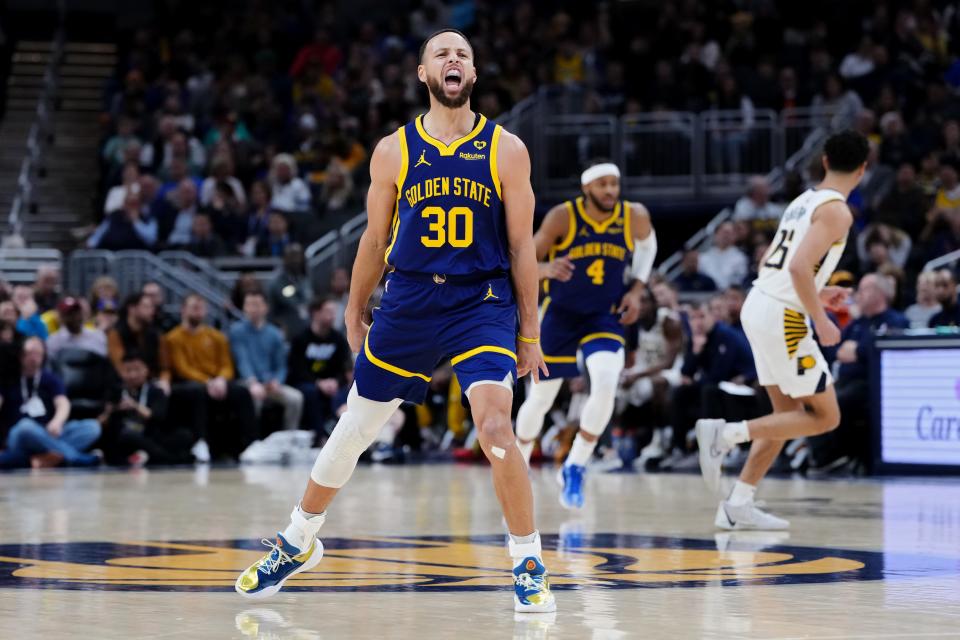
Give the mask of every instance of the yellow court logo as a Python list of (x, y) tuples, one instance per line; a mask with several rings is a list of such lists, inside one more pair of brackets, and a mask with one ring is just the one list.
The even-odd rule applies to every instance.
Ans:
[[(613, 589), (784, 584), (883, 579), (888, 554), (855, 550), (796, 547), (732, 538), (705, 540), (604, 533), (568, 535), (543, 535), (543, 560), (550, 572), (553, 589)], [(0, 588), (162, 591), (232, 591), (237, 576), (267, 551), (254, 540), (216, 540), (212, 541), (160, 541), (94, 542), (0, 545)], [(505, 588), (509, 577), (502, 535), (461, 537), (396, 537), (324, 538), (325, 554), (319, 566), (290, 578), (285, 591), (476, 591)], [(930, 572), (957, 571), (953, 562), (931, 557), (910, 558), (910, 562), (923, 562)]]

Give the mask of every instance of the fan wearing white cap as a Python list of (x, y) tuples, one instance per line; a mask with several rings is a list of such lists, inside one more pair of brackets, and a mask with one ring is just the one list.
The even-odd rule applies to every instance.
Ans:
[(656, 254), (656, 238), (647, 209), (642, 204), (621, 200), (620, 171), (614, 163), (598, 160), (585, 169), (581, 176), (582, 195), (550, 209), (534, 238), (545, 295), (541, 308), (541, 346), (551, 373), (530, 385), (527, 398), (519, 411), (516, 424), (518, 446), (528, 462), (544, 420), (565, 379), (587, 373), (591, 387), (580, 417), (580, 430), (558, 477), (561, 487), (560, 503), (567, 508), (581, 508), (584, 499), (583, 482), (585, 468), (601, 435), (612, 417), (620, 375), (624, 367), (624, 328), (639, 319), (642, 289), (650, 275)]

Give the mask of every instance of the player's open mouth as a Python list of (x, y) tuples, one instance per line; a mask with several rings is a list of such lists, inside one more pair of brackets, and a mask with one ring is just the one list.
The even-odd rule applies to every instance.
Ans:
[(456, 69), (451, 69), (444, 75), (444, 83), (447, 88), (454, 89), (459, 88), (462, 79), (462, 75), (460, 71)]

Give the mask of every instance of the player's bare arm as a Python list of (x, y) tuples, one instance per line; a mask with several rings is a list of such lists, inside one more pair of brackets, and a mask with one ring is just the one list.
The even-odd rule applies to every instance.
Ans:
[(822, 204), (813, 214), (811, 225), (791, 261), (789, 271), (796, 292), (806, 311), (814, 323), (816, 332), (822, 345), (831, 346), (839, 343), (840, 331), (826, 314), (823, 303), (815, 285), (815, 267), (833, 244), (845, 238), (852, 223), (852, 216), (846, 204), (838, 201)]
[(367, 226), (360, 239), (357, 256), (353, 268), (348, 302), (345, 311), (345, 321), (348, 339), (353, 352), (361, 350), (368, 327), (362, 320), (368, 301), (383, 275), (384, 267), (383, 257), (390, 241), (391, 225), (397, 198), (396, 180), (401, 166), (401, 151), (397, 132), (382, 139), (373, 150), (370, 166), (371, 182), (367, 196)]
[(564, 282), (569, 281), (572, 276), (575, 267), (572, 261), (565, 257), (558, 257), (551, 261), (544, 261), (552, 247), (563, 239), (569, 231), (569, 213), (566, 205), (561, 204), (554, 207), (548, 212), (534, 237), (538, 264), (538, 273), (539, 279), (552, 279)]
[[(630, 288), (624, 295), (617, 310), (621, 314), (620, 323), (626, 325), (633, 324), (639, 318), (641, 301), (640, 297), (646, 285), (645, 278), (638, 277), (635, 272), (635, 278)], [(637, 202), (631, 202), (629, 206), (631, 214), (631, 228), (637, 245), (650, 238), (653, 230), (649, 212), (645, 206)], [(636, 246), (635, 251), (643, 250), (640, 246)], [(655, 245), (653, 251), (655, 255)]]
[[(530, 181), (530, 160), (526, 147), (519, 138), (504, 131), (500, 139), (500, 149), (497, 160), (505, 212), (511, 267), (511, 275), (516, 293), (521, 337), (539, 340), (540, 332), (537, 308), (538, 298), (538, 284), (537, 253), (532, 230), (535, 198)], [(540, 372), (548, 373), (539, 344), (517, 340), (517, 365), (519, 378), (531, 372), (534, 380), (538, 382)]]

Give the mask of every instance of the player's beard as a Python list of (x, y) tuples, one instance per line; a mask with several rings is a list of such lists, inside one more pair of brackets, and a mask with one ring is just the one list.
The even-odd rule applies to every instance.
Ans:
[(611, 208), (606, 208), (591, 192), (585, 192), (588, 199), (594, 206), (598, 210), (605, 213), (612, 213), (616, 205), (614, 204)]
[(427, 76), (427, 85), (430, 92), (439, 103), (446, 108), (455, 109), (461, 107), (467, 103), (470, 97), (475, 82), (475, 78), (465, 79), (460, 92), (456, 97), (451, 98), (446, 95), (440, 81)]

